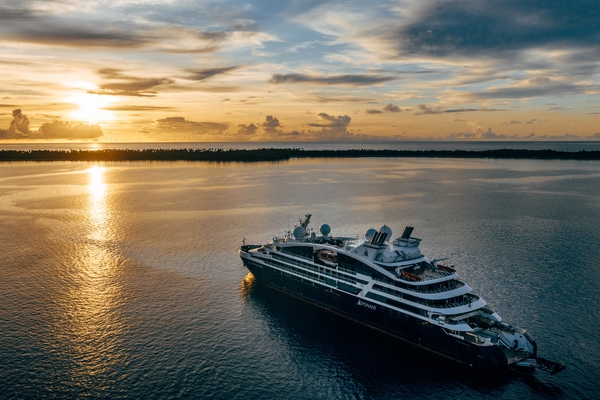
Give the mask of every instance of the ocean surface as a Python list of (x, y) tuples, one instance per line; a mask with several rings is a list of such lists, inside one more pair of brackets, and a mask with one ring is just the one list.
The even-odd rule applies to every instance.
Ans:
[[(587, 161), (456, 159), (306, 159), (271, 163), (135, 162), (125, 163), (37, 162), (0, 163), (0, 399), (72, 398), (327, 399), (595, 399), (600, 391), (600, 163)], [(540, 356), (568, 364), (566, 370), (554, 376), (488, 375), (440, 358), (260, 285), (244, 268), (236, 253), (244, 236), (247, 243), (265, 243), (292, 227), (306, 213), (313, 213), (313, 228), (327, 222), (336, 236), (362, 236), (366, 229), (387, 224), (398, 237), (407, 224), (416, 227), (413, 235), (423, 239), (421, 248), (430, 259), (448, 257), (462, 278), (507, 321), (525, 327), (537, 341)]]

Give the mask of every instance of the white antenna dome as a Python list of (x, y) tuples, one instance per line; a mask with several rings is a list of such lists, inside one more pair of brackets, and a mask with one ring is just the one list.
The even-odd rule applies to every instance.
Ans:
[(365, 233), (365, 239), (369, 242), (377, 231), (373, 228), (369, 228)]
[(392, 229), (386, 225), (383, 225), (379, 230), (379, 232), (386, 233), (387, 233), (387, 238), (391, 238), (392, 236)]

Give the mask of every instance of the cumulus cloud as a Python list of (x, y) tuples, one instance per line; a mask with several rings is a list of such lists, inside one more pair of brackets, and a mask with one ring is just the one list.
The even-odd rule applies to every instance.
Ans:
[(24, 135), (30, 135), (29, 126), (29, 120), (27, 116), (22, 113), (21, 109), (17, 109), (12, 111), (13, 119), (10, 124), (9, 131), (15, 134), (20, 133)]
[(400, 107), (395, 105), (391, 103), (388, 103), (383, 109), (385, 112), (398, 113), (403, 111)]
[(387, 82), (397, 79), (394, 77), (379, 75), (355, 74), (333, 75), (324, 76), (295, 73), (291, 74), (273, 74), (269, 82), (272, 84), (297, 83), (305, 83), (321, 85), (334, 85), (359, 86), (369, 86)]
[(351, 119), (348, 115), (338, 116), (332, 116), (325, 113), (319, 113), (318, 116), (324, 123), (311, 123), (307, 125), (314, 127), (331, 128), (343, 128), (345, 131), (345, 127), (350, 123)]
[(477, 122), (470, 122), (465, 125), (467, 125), (467, 129), (461, 132), (452, 133), (446, 136), (445, 139), (471, 140), (490, 139), (512, 139), (517, 137), (517, 135), (510, 136), (493, 132), (491, 127), (486, 129), (481, 123)]
[(218, 132), (222, 132), (229, 128), (227, 124), (212, 122), (198, 122), (186, 120), (184, 117), (168, 117), (155, 121), (161, 130), (175, 130), (183, 132), (190, 132), (205, 133), (209, 131)]
[(469, 128), (467, 131), (452, 133), (446, 136), (445, 139), (461, 140), (478, 139), (497, 139), (516, 138), (516, 135), (510, 136), (503, 134), (498, 134), (493, 132), (491, 128), (485, 129), (482, 124), (476, 122), (472, 122), (467, 124)]
[(237, 129), (236, 136), (241, 137), (252, 137), (256, 135), (259, 128), (254, 124), (252, 123), (247, 125), (245, 124), (239, 124)]
[(366, 112), (368, 114), (372, 114), (393, 113), (399, 113), (406, 110), (404, 110), (398, 106), (391, 103), (389, 103), (385, 106), (384, 106), (382, 110), (376, 109), (367, 109)]
[(271, 116), (266, 116), (266, 121), (262, 124), (261, 125), (266, 134), (269, 135), (280, 134), (281, 130), (279, 129), (280, 125), (278, 118)]
[(265, 121), (259, 124), (239, 125), (237, 135), (246, 135), (251, 134), (255, 140), (287, 140), (296, 138), (305, 133), (294, 130), (292, 131), (285, 131), (282, 129), (282, 125), (277, 117), (270, 115), (265, 117)]
[(333, 116), (326, 113), (318, 113), (319, 122), (306, 124), (312, 128), (319, 128), (321, 129), (298, 130), (285, 130), (278, 117), (271, 115), (267, 116), (263, 122), (258, 124), (242, 124), (238, 125), (237, 132), (232, 136), (230, 136), (231, 139), (244, 138), (260, 141), (273, 140), (279, 140), (283, 141), (292, 140), (308, 140), (312, 141), (323, 140), (337, 140), (342, 139), (346, 140), (361, 139), (380, 139), (376, 137), (354, 134), (347, 129), (352, 119), (347, 115), (337, 116)]
[(44, 139), (69, 139), (74, 140), (97, 139), (103, 135), (101, 128), (97, 125), (92, 125), (82, 124), (72, 125), (68, 122), (59, 121), (55, 121), (51, 123), (45, 123), (41, 125), (38, 136), (35, 138)]
[(347, 139), (357, 138), (355, 134), (350, 133), (347, 128), (351, 121), (351, 118), (347, 115), (337, 116), (333, 116), (326, 113), (319, 113), (318, 116), (321, 121), (318, 123), (309, 123), (308, 126), (321, 128), (321, 130), (315, 131), (309, 131), (314, 138), (324, 140)]
[(54, 121), (50, 123), (43, 123), (40, 127), (38, 131), (33, 131), (29, 129), (30, 122), (28, 117), (22, 113), (21, 109), (16, 109), (12, 111), (13, 118), (8, 129), (0, 129), (0, 138), (7, 139), (61, 139), (78, 140), (97, 139), (103, 136), (103, 131), (98, 125), (80, 124), (73, 125), (69, 122), (59, 121)]
[(440, 107), (430, 107), (425, 104), (419, 104), (417, 108), (418, 110), (412, 115), (424, 115), (439, 114), (443, 113), (443, 109)]
[(224, 137), (230, 125), (224, 123), (216, 122), (201, 122), (186, 120), (186, 117), (167, 117), (161, 119), (155, 120), (153, 124), (144, 127), (143, 131), (154, 137), (158, 137), (161, 140), (192, 140), (200, 138), (205, 139), (209, 139), (213, 137)]
[(543, 123), (549, 121), (547, 120), (541, 120), (537, 118), (533, 118), (524, 122), (517, 120), (512, 120), (508, 122), (505, 122), (502, 124), (507, 125), (512, 125), (529, 124), (529, 125), (537, 123)]
[(600, 137), (600, 132), (593, 135), (587, 136), (580, 136), (575, 134), (567, 133), (560, 135), (547, 135), (549, 134), (541, 135), (537, 135), (533, 132), (526, 136), (525, 135), (525, 139), (541, 140), (546, 141), (558, 140), (556, 141), (568, 140), (593, 139)]

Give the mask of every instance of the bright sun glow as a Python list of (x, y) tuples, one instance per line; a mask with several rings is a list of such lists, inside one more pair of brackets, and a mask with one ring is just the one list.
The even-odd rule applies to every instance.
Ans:
[(91, 123), (97, 123), (103, 121), (110, 121), (114, 119), (113, 112), (103, 109), (111, 104), (114, 100), (107, 96), (85, 93), (87, 94), (77, 94), (70, 97), (69, 102), (76, 104), (79, 108), (70, 112), (70, 117), (76, 120)]

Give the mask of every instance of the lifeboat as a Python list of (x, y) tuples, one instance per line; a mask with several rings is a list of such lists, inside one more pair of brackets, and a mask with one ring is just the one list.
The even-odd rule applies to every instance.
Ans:
[(337, 267), (338, 259), (337, 255), (334, 251), (328, 250), (322, 250), (317, 253), (317, 255), (318, 259), (328, 266)]
[(448, 266), (440, 264), (439, 263), (436, 267), (441, 270), (452, 273), (456, 272), (456, 271), (453, 267), (455, 266)]
[(404, 278), (410, 281), (416, 282), (417, 281), (421, 281), (421, 278), (418, 276), (412, 273), (404, 271), (402, 271), (401, 274)]

